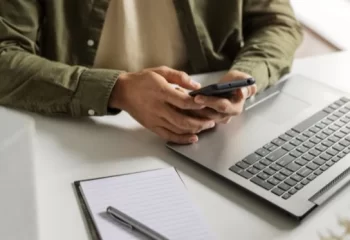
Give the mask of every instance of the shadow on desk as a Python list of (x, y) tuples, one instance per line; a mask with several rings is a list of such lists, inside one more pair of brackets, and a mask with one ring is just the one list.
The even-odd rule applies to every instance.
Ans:
[[(38, 133), (53, 144), (59, 144), (59, 148), (72, 152), (77, 159), (73, 158), (68, 160), (74, 165), (74, 161), (93, 163), (97, 161), (100, 163), (110, 162), (118, 164), (121, 161), (128, 161), (132, 159), (148, 157), (159, 159), (176, 168), (181, 172), (191, 177), (197, 181), (248, 211), (282, 231), (292, 230), (297, 226), (297, 222), (291, 218), (286, 216), (282, 212), (271, 206), (262, 200), (203, 168), (166, 148), (164, 142), (144, 128), (135, 128), (129, 129), (116, 126), (108, 121), (104, 122), (100, 122), (99, 120), (86, 118), (82, 119), (60, 118), (51, 118), (40, 116), (35, 116)], [(113, 118), (113, 121), (118, 121), (118, 116)]]

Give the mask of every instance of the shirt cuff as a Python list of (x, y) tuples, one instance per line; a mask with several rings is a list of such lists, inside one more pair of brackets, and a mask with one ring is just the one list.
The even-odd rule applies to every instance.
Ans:
[(257, 86), (257, 90), (260, 91), (264, 89), (270, 85), (271, 74), (270, 73), (268, 66), (265, 61), (239, 61), (235, 63), (234, 63), (231, 69), (232, 70), (236, 70), (247, 73), (248, 74), (252, 76), (256, 81)]
[(111, 93), (117, 81), (118, 77), (121, 72), (117, 70), (97, 69), (86, 69), (80, 76), (79, 84), (73, 98), (72, 103), (72, 112), (73, 116), (101, 116), (120, 113), (120, 109), (109, 109), (108, 104)]

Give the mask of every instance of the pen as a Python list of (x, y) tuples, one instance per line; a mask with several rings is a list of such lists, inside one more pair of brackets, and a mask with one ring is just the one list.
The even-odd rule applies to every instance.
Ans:
[(118, 210), (113, 207), (109, 206), (106, 211), (108, 215), (112, 217), (114, 220), (130, 229), (131, 230), (136, 230), (142, 233), (153, 240), (169, 240), (169, 239), (157, 232), (138, 221), (127, 215), (119, 210)]

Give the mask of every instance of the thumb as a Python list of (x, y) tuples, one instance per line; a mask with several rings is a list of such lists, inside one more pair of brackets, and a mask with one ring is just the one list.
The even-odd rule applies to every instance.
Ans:
[(200, 88), (201, 86), (200, 84), (192, 80), (191, 79), (188, 74), (182, 71), (178, 71), (174, 69), (172, 69), (168, 67), (158, 67), (160, 68), (155, 68), (151, 69), (151, 70), (164, 77), (169, 83), (176, 84), (186, 89), (192, 90), (196, 90)]

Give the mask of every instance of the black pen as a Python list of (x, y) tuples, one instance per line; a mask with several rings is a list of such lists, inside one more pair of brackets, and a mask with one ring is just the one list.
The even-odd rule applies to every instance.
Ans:
[(124, 226), (128, 227), (131, 230), (136, 230), (142, 233), (146, 236), (154, 240), (169, 240), (169, 239), (157, 232), (138, 221), (127, 215), (119, 210), (118, 210), (113, 207), (109, 206), (106, 211), (108, 215), (112, 217), (113, 219)]

